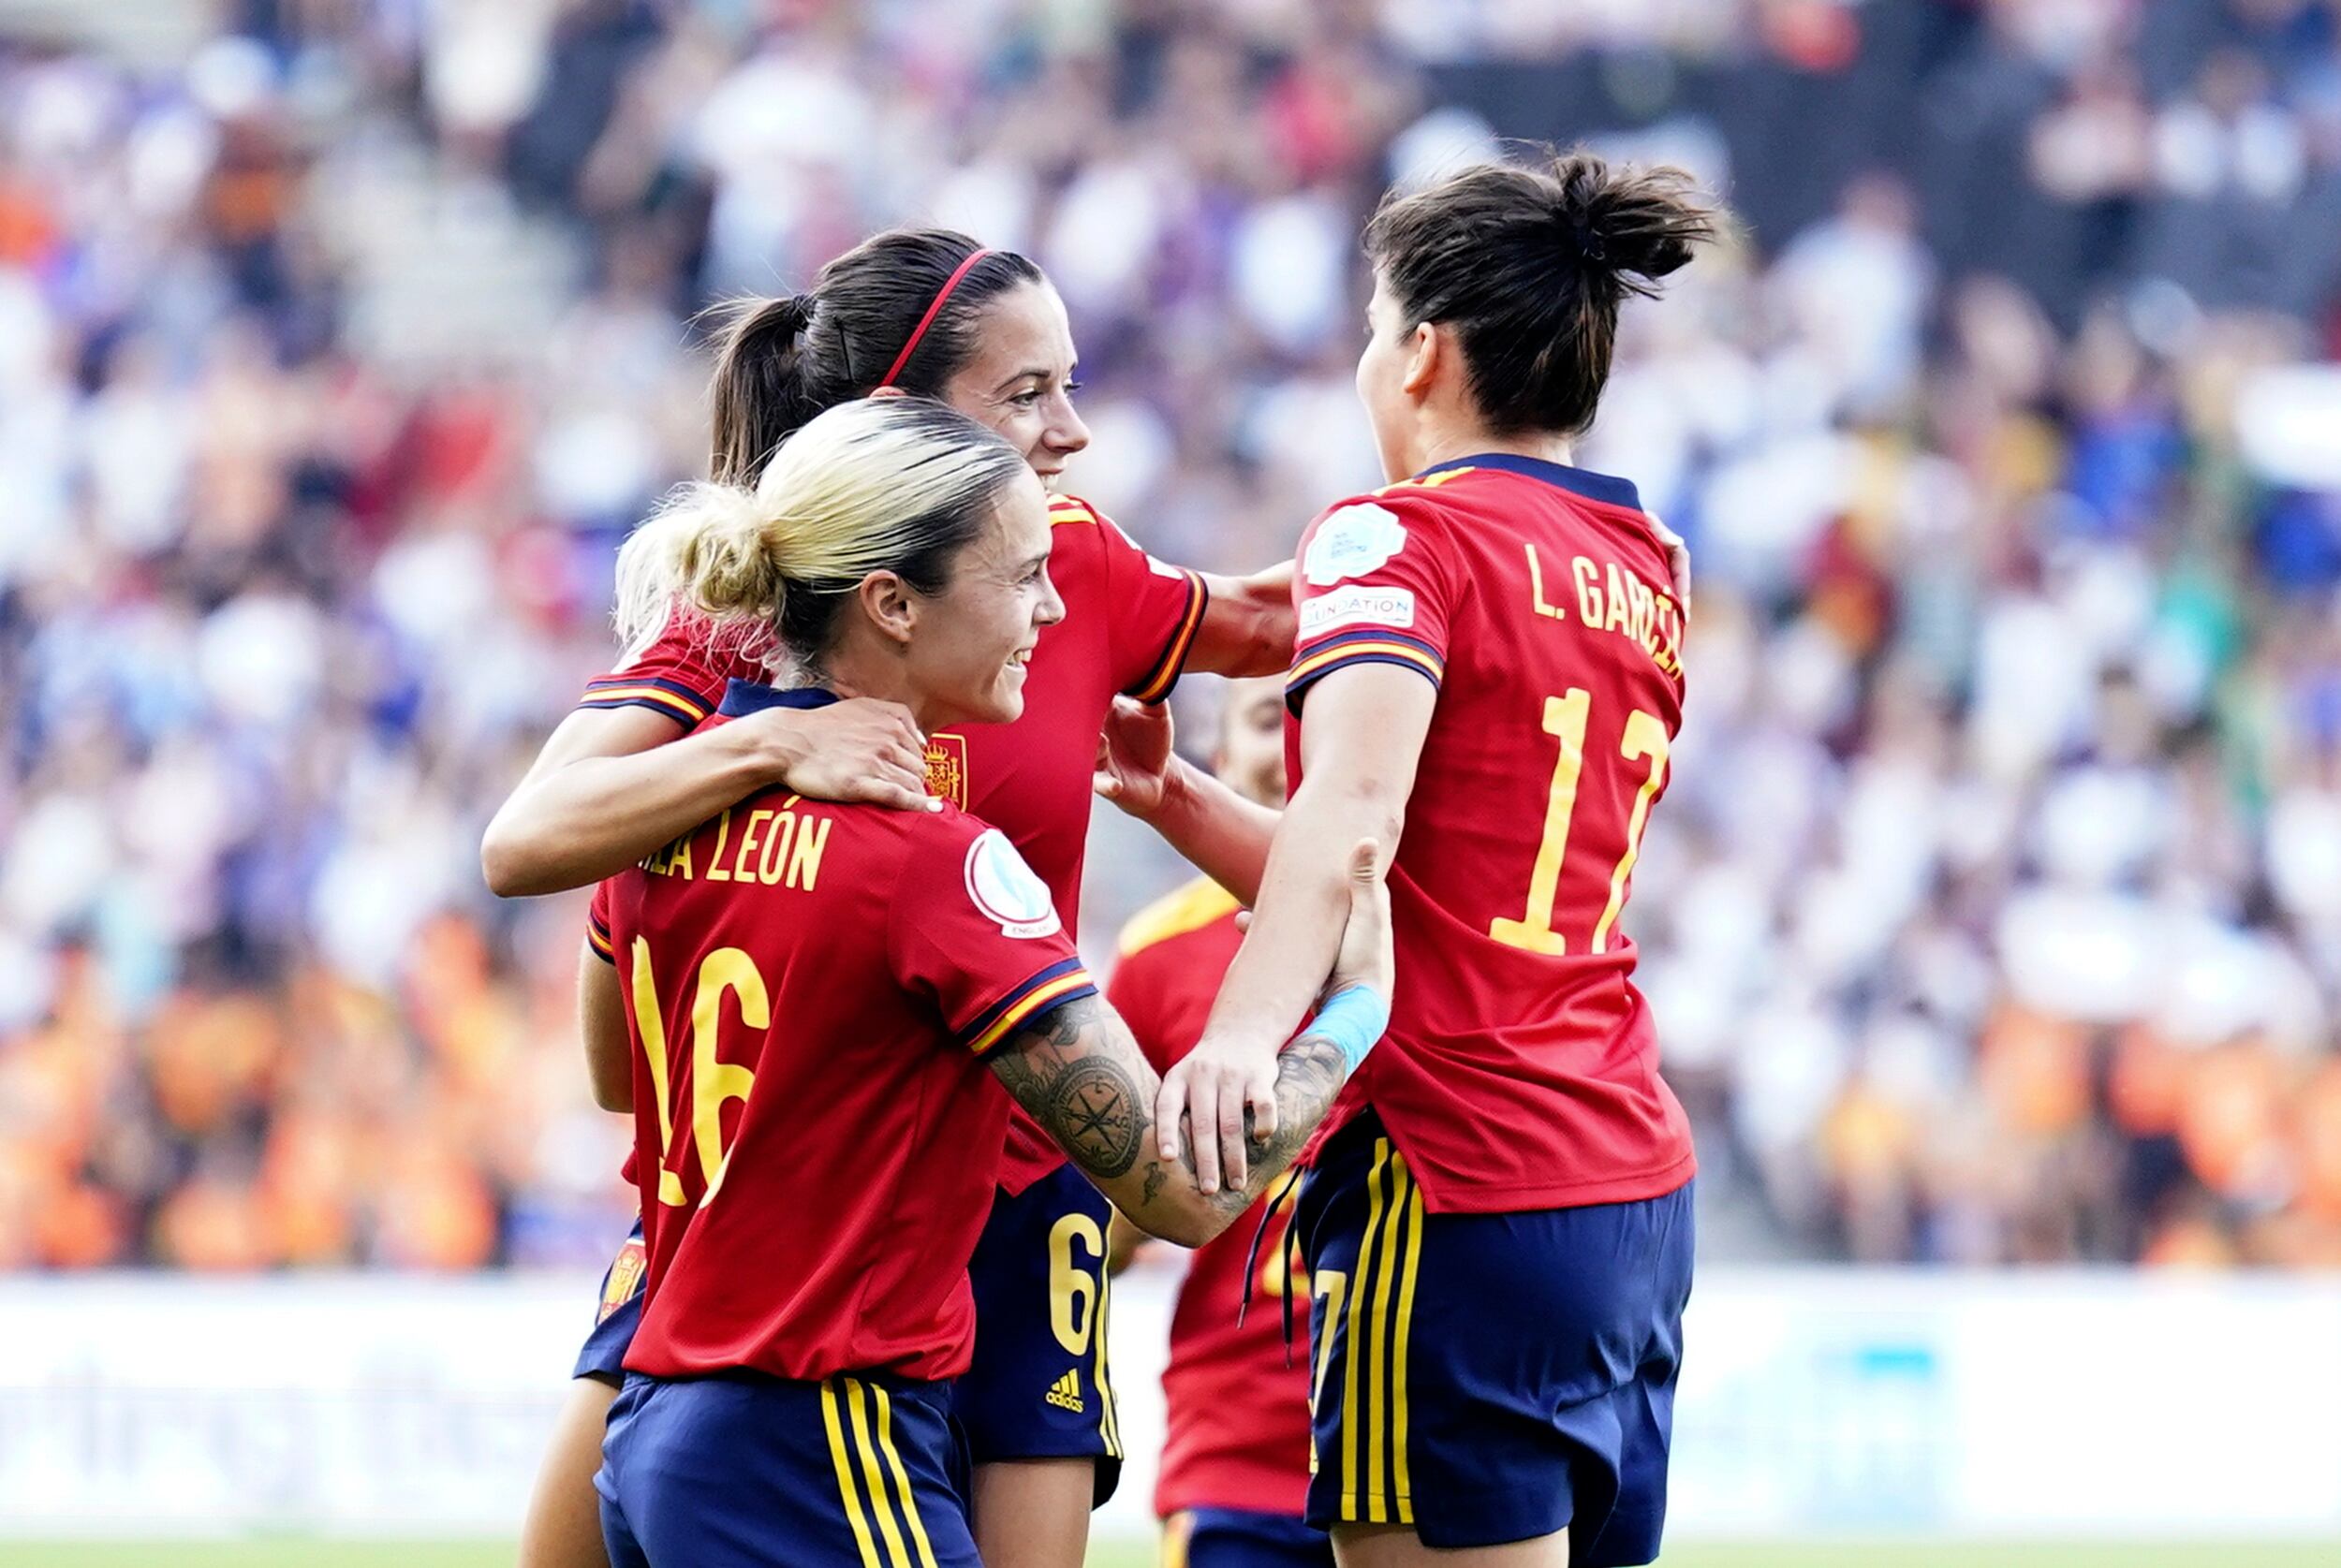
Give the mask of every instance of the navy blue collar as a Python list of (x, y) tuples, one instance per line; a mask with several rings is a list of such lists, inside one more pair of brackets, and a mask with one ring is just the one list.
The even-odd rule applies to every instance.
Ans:
[(1630, 480), (1522, 455), (1491, 453), (1465, 457), (1433, 466), (1414, 477), (1419, 478), (1458, 468), (1493, 468), (1533, 477), (1597, 503), (1642, 510), (1637, 489)]
[(826, 689), (813, 686), (785, 689), (735, 678), (729, 681), (718, 711), (727, 717), (736, 717), (773, 708), (815, 709), (829, 706), (840, 700), (836, 694)]

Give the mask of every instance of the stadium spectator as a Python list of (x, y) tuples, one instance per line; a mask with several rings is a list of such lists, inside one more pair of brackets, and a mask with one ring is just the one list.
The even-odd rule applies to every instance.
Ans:
[[(1611, 400), (1583, 461), (1631, 475), (1698, 552), (1689, 711), (1668, 813), (1644, 849), (1633, 922), (1675, 1078), (1699, 1122), (1715, 1254), (2330, 1267), (2341, 1241), (2341, 477), (2274, 462), (2245, 409), (2269, 376), (2341, 378), (2341, 10), (2303, 0), (1893, 7), (1729, 1), (1583, 8), (1567, 26), (1487, 0), (1158, 0), (1118, 7), (588, 0), (532, 7), (238, 7), (250, 34), (81, 16), (0, 47), (0, 1267), (588, 1264), (621, 1226), (617, 1129), (590, 1108), (568, 1020), (576, 903), (497, 905), (477, 880), (479, 827), (583, 677), (606, 665), (608, 567), (616, 537), (699, 458), (698, 309), (725, 293), (790, 285), (874, 227), (925, 216), (1036, 253), (1062, 282), (1091, 359), (1082, 492), (1144, 522), (1166, 556), (1245, 567), (1373, 468), (1348, 380), (1363, 295), (1355, 232), (1384, 182), (1501, 131), (1692, 159), (1750, 222), (1746, 243), (1684, 274), (1666, 314), (1627, 315)], [(1095, 860), (1093, 941), (1177, 873), (1129, 835)]]

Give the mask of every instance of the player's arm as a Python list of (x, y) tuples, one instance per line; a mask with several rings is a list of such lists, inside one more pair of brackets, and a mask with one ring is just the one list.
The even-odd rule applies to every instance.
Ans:
[(1292, 564), (1288, 561), (1245, 578), (1201, 574), (1209, 597), (1185, 664), (1187, 668), (1229, 677), (1263, 676), (1282, 672), (1291, 660), (1297, 621), (1291, 597)]
[(1167, 1076), (1156, 1109), (1166, 1154), (1178, 1158), (1180, 1119), (1189, 1121), (1191, 1158), (1201, 1192), (1213, 1194), (1225, 1180), (1245, 1185), (1251, 1175), (1244, 1134), (1247, 1114), (1274, 1135), (1283, 1111), (1270, 1072), (1278, 1044), (1300, 1019), (1335, 960), (1347, 904), (1351, 846), (1370, 839), (1387, 860), (1394, 855), (1438, 689), (1406, 667), (1364, 662), (1333, 670), (1309, 688), (1301, 738), (1303, 782), (1288, 802), (1274, 835), (1247, 937), (1229, 970), (1198, 1047)]
[(578, 993), (579, 1021), (595, 1104), (604, 1110), (619, 1113), (632, 1112), (632, 1051), (624, 1016), (625, 1003), (613, 962), (589, 945), (581, 953)]
[(1280, 813), (1241, 796), (1205, 769), (1196, 768), (1178, 755), (1172, 744), (1172, 723), (1167, 705), (1140, 703), (1118, 697), (1104, 725), (1095, 776), (1096, 792), (1153, 828), (1187, 860), (1248, 906), (1256, 901)]
[[(1119, 1016), (1105, 1001), (1092, 994), (1057, 1006), (1014, 1036), (989, 1059), (1001, 1082), (1097, 1187), (1142, 1231), (1183, 1245), (1199, 1246), (1221, 1233), (1294, 1158), (1324, 1115), (1368, 1040), (1345, 1042), (1334, 1017), (1345, 1002), (1337, 996), (1313, 1026), (1275, 1054), (1269, 1078), (1275, 1112), (1248, 1149), (1247, 1180), (1203, 1188), (1190, 1168), (1165, 1154), (1152, 1111), (1162, 1083)], [(1383, 857), (1376, 846), (1360, 843), (1344, 860), (1344, 904), (1330, 933), (1339, 952), (1332, 990), (1373, 991), (1381, 1006), (1389, 994), (1391, 961)]]
[(686, 737), (677, 720), (647, 708), (580, 709), (566, 718), (490, 823), (482, 841), (481, 866), (490, 889), (503, 897), (537, 895), (583, 887), (633, 864), (750, 794), (779, 784), (813, 799), (865, 801), (903, 809), (925, 809), (923, 741), (906, 710), (891, 703), (857, 698), (820, 709), (768, 709)]
[(1105, 1266), (1108, 1274), (1117, 1276), (1126, 1270), (1152, 1238), (1116, 1209), (1110, 1218), (1107, 1238), (1107, 1253)]

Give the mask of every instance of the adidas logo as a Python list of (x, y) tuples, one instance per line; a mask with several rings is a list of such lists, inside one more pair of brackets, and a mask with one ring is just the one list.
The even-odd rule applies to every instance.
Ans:
[(1084, 1412), (1078, 1373), (1068, 1370), (1051, 1386), (1044, 1397), (1047, 1403), (1078, 1414)]

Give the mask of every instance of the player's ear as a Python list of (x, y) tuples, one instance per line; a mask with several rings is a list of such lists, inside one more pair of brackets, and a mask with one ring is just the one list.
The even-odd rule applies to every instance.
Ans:
[(919, 613), (916, 597), (897, 573), (884, 569), (868, 574), (855, 590), (860, 606), (866, 618), (885, 637), (900, 644), (908, 643)]
[(1402, 390), (1418, 399), (1427, 395), (1446, 360), (1457, 354), (1457, 346), (1448, 327), (1425, 321), (1416, 325), (1408, 345), (1408, 360), (1402, 378)]

